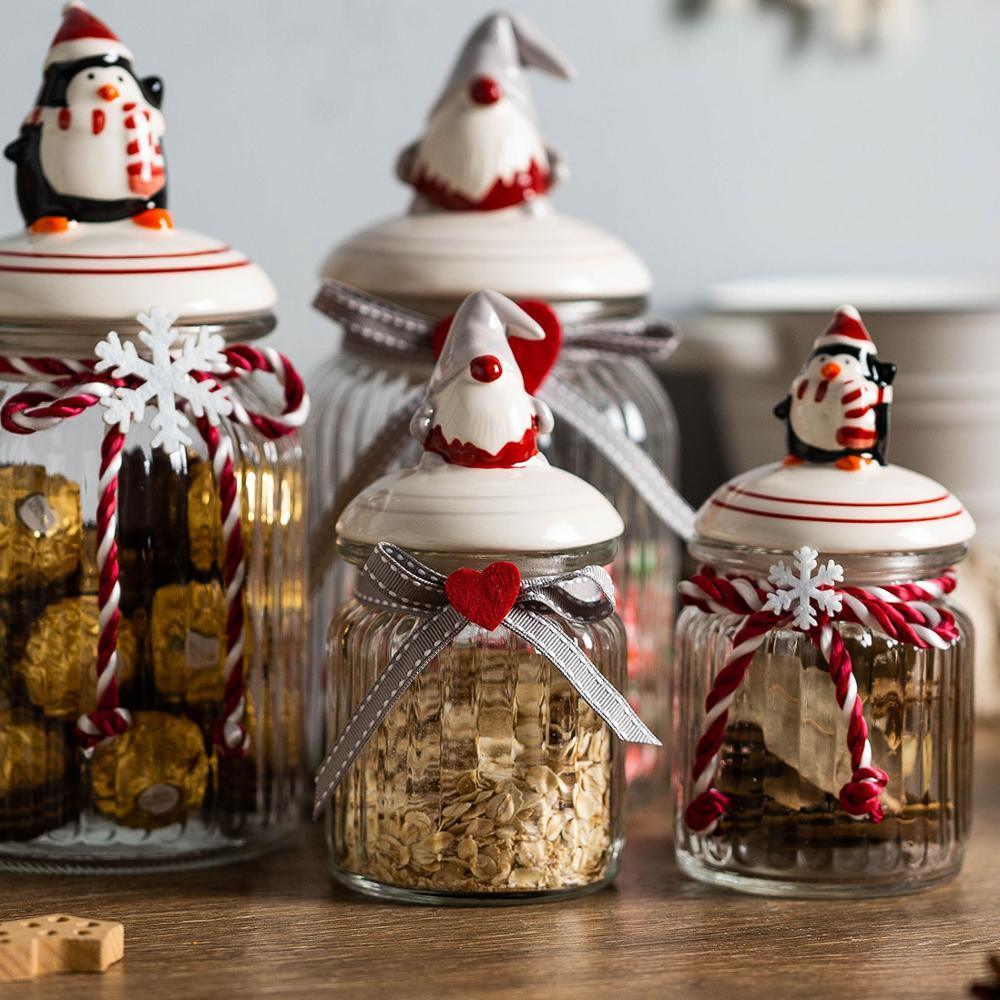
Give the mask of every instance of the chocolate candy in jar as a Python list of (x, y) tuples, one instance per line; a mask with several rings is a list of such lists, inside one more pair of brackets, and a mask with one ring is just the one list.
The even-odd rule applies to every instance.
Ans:
[[(298, 822), (297, 786), (282, 773), (273, 780), (269, 812), (255, 811), (241, 840), (225, 837), (213, 812), (197, 806), (204, 794), (208, 723), (224, 706), (204, 701), (198, 722), (167, 715), (151, 739), (148, 712), (159, 707), (151, 652), (154, 593), (166, 587), (222, 577), (216, 569), (201, 570), (191, 561), (189, 510), (191, 471), (221, 448), (260, 474), (301, 462), (299, 444), (284, 429), (301, 425), (308, 407), (292, 364), (253, 343), (274, 329), (275, 290), (266, 275), (229, 242), (175, 225), (167, 204), (163, 86), (157, 77), (143, 76), (130, 48), (80, 3), (66, 4), (56, 38), (45, 56), (42, 87), (24, 95), (27, 107), (10, 128), (20, 132), (5, 149), (16, 170), (16, 189), (25, 227), (0, 241), (2, 259), (31, 258), (31, 268), (0, 268), (0, 348), (7, 362), (0, 396), (7, 420), (19, 421), (24, 434), (0, 434), (0, 468), (45, 466), (49, 484), (18, 486), (18, 494), (40, 493), (61, 517), (56, 475), (80, 487), (78, 505), (87, 525), (86, 564), (81, 575), (73, 558), (58, 557), (53, 576), (68, 572), (23, 613), (19, 604), (0, 678), (22, 669), (12, 693), (20, 701), (38, 699), (30, 717), (69, 734), (84, 694), (68, 676), (80, 665), (83, 677), (93, 680), (97, 665), (52, 641), (48, 610), (56, 600), (98, 593), (98, 552), (106, 574), (117, 573), (120, 592), (106, 587), (100, 616), (106, 621), (117, 597), (123, 621), (118, 653), (120, 671), (133, 661), (122, 648), (132, 625), (137, 653), (132, 679), (105, 688), (92, 725), (124, 726), (126, 709), (138, 727), (108, 739), (93, 754), (99, 812), (149, 831), (149, 836), (129, 835), (102, 821), (100, 837), (81, 824), (33, 844), (33, 863), (79, 870), (218, 863), (274, 844)], [(286, 615), (281, 593), (302, 594), (301, 567), (286, 562), (273, 567), (265, 585), (263, 566), (248, 558), (244, 566), (246, 615), (302, 644), (302, 620)], [(38, 420), (43, 405), (24, 396), (29, 385), (45, 381), (44, 402), (66, 393), (50, 375), (93, 367), (95, 380), (121, 380), (113, 405), (109, 397)], [(47, 540), (61, 544), (61, 522), (50, 540), (48, 519), (35, 500), (21, 512), (37, 520), (33, 563), (48, 572)], [(301, 657), (280, 662), (266, 684), (300, 689), (304, 665)], [(297, 523), (274, 520), (275, 548), (303, 547)], [(23, 849), (0, 838), (0, 868), (25, 865)], [(286, 420), (266, 442), (243, 414)], [(217, 391), (221, 382), (242, 405), (231, 420)], [(187, 418), (200, 398), (213, 430)], [(21, 601), (24, 593), (0, 579), (0, 600)], [(105, 420), (115, 405), (128, 409), (130, 417), (117, 423)], [(107, 545), (109, 523), (116, 509), (117, 552)], [(195, 789), (172, 771), (186, 759)], [(0, 504), (3, 531), (22, 531)], [(240, 712), (235, 704), (225, 714), (238, 728)], [(116, 488), (107, 473), (120, 457)], [(106, 670), (107, 637), (97, 657)], [(61, 783), (52, 776), (50, 789), (58, 797)], [(9, 482), (0, 476), (0, 502)], [(142, 773), (139, 760), (158, 774)], [(0, 552), (11, 563), (4, 539)], [(66, 782), (65, 795), (79, 794)], [(173, 392), (150, 391), (168, 384)]]
[(509, 338), (542, 343), (547, 333), (525, 310), (495, 291), (469, 295), (456, 314), (410, 432), (425, 450), (418, 464), (381, 477), (349, 503), (337, 525), (340, 553), (362, 568), (356, 598), (346, 604), (330, 624), (329, 753), (317, 776), (317, 809), (326, 803), (331, 872), (342, 884), (373, 895), (429, 903), (475, 898), (502, 901), (558, 899), (606, 886), (615, 878), (623, 845), (624, 740), (659, 744), (619, 691), (626, 679), (626, 635), (614, 608), (612, 580), (605, 570), (625, 527), (615, 508), (589, 483), (553, 466), (538, 452), (538, 436), (551, 432), (554, 415), (526, 390)]
[(895, 366), (882, 360), (857, 310), (846, 305), (821, 332), (775, 413), (787, 424), (785, 460), (748, 471), (720, 487), (701, 508), (689, 550), (702, 568), (680, 588), (684, 609), (677, 628), (680, 704), (675, 850), (681, 869), (700, 881), (768, 895), (843, 897), (907, 893), (934, 886), (959, 871), (967, 839), (971, 809), (972, 625), (950, 596), (975, 525), (960, 501), (938, 482), (888, 462), (887, 449)]
[(186, 704), (190, 706), (217, 706), (223, 696), (223, 672), (226, 649), (226, 612), (225, 599), (221, 585), (215, 580), (205, 583), (196, 581), (182, 584), (171, 584), (158, 588), (153, 597), (151, 624), (151, 645), (154, 676), (158, 701), (169, 704)]
[[(544, 454), (555, 464), (593, 484), (621, 511), (627, 527), (611, 570), (617, 587), (635, 610), (627, 624), (634, 646), (653, 651), (645, 668), (629, 674), (629, 695), (652, 730), (668, 732), (674, 595), (680, 558), (673, 530), (661, 518), (668, 492), (676, 509), (686, 507), (661, 481), (674, 472), (678, 448), (676, 418), (664, 388), (646, 360), (665, 360), (676, 341), (671, 324), (645, 314), (654, 281), (642, 258), (614, 235), (559, 208), (560, 187), (568, 177), (566, 154), (547, 142), (544, 118), (536, 110), (531, 77), (542, 74), (568, 81), (576, 75), (571, 61), (555, 40), (518, 12), (492, 12), (469, 31), (440, 93), (430, 94), (423, 136), (400, 152), (394, 169), (409, 203), (403, 213), (384, 205), (377, 222), (341, 241), (323, 264), (317, 308), (343, 327), (343, 339), (320, 373), (313, 392), (318, 410), (309, 426), (312, 547), (313, 661), (325, 658), (325, 625), (353, 591), (354, 567), (336, 558), (335, 520), (349, 496), (339, 488), (355, 468), (368, 442), (378, 440), (381, 471), (415, 462), (420, 455), (400, 422), (393, 442), (376, 438), (406, 401), (430, 376), (445, 324), (467, 294), (490, 287), (519, 302), (551, 332), (544, 343), (514, 345), (530, 392), (540, 390), (556, 412), (555, 430), (539, 439)], [(636, 755), (634, 795), (647, 796), (666, 786), (669, 760), (666, 748), (629, 749)], [(609, 453), (599, 450), (549, 391), (556, 379), (594, 407), (590, 427), (614, 440)], [(660, 502), (650, 503), (642, 487), (656, 481)], [(315, 691), (307, 701), (318, 712), (324, 696)]]
[(82, 557), (82, 528), (79, 485), (60, 474), (49, 475), (42, 465), (7, 465), (0, 467), (0, 592), (16, 591), (27, 586), (35, 587), (60, 583), (77, 572)]
[(217, 485), (215, 481), (211, 464), (203, 460), (195, 459), (189, 467), (189, 482), (186, 501), (187, 535), (190, 559), (193, 566), (202, 573), (209, 571), (214, 566), (221, 567), (223, 554), (221, 511)]
[(152, 830), (188, 820), (199, 811), (205, 796), (209, 772), (209, 763), (202, 734), (198, 726), (184, 717), (154, 711), (134, 713), (131, 728), (126, 733), (99, 745), (94, 753), (91, 769), (91, 781), (94, 807), (104, 816), (123, 826)]
[(80, 809), (80, 787), (76, 748), (72, 730), (64, 725), (49, 723), (30, 710), (5, 707), (0, 710), (0, 837), (14, 841), (30, 840), (76, 819)]
[[(50, 718), (75, 722), (81, 714), (91, 711), (96, 703), (96, 670), (99, 629), (98, 599), (91, 595), (56, 600), (31, 624), (23, 655), (13, 666), (12, 677), (24, 689), (30, 702)], [(119, 617), (117, 646), (117, 671), (120, 685), (126, 686), (133, 679), (137, 655), (137, 645), (135, 635), (127, 619)]]

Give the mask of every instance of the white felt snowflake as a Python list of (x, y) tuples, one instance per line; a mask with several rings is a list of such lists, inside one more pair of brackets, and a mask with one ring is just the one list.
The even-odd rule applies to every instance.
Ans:
[(96, 346), (97, 372), (111, 371), (113, 377), (137, 376), (142, 382), (135, 388), (118, 387), (114, 395), (101, 400), (107, 411), (104, 418), (108, 424), (117, 424), (124, 434), (134, 422), (141, 422), (147, 405), (155, 405), (157, 412), (149, 425), (155, 433), (151, 445), (173, 455), (192, 441), (185, 429), (191, 425), (185, 407), (196, 417), (206, 416), (213, 425), (232, 412), (233, 404), (226, 386), (218, 387), (214, 381), (200, 382), (191, 375), (192, 371), (217, 372), (226, 371), (227, 362), (221, 351), (225, 344), (222, 337), (201, 329), (196, 336), (186, 338), (179, 346), (173, 346), (180, 335), (172, 327), (178, 316), (153, 306), (148, 312), (139, 313), (137, 319), (144, 329), (137, 337), (149, 350), (149, 359), (141, 357), (131, 341), (121, 342), (117, 332), (112, 331)]
[(834, 591), (827, 588), (843, 581), (844, 577), (843, 568), (831, 559), (823, 566), (818, 566), (818, 552), (814, 549), (803, 546), (793, 553), (797, 576), (783, 561), (771, 566), (769, 579), (778, 589), (770, 593), (764, 606), (778, 616), (794, 608), (794, 625), (803, 630), (808, 630), (817, 624), (816, 608), (831, 615), (840, 612), (842, 605), (842, 597)]

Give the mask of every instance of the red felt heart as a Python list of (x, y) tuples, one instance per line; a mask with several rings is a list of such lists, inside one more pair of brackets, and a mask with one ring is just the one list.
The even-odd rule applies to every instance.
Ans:
[[(562, 328), (557, 315), (546, 303), (534, 300), (523, 300), (516, 303), (541, 326), (545, 333), (544, 341), (531, 341), (520, 337), (510, 338), (509, 342), (523, 377), (526, 391), (532, 395), (540, 387), (557, 360), (562, 340)], [(436, 358), (440, 355), (453, 318), (453, 314), (438, 322), (432, 334), (432, 348)]]
[(451, 606), (470, 621), (492, 631), (500, 625), (518, 598), (520, 591), (521, 577), (517, 566), (509, 562), (496, 562), (479, 571), (469, 568), (461, 568), (448, 576), (445, 583), (446, 595)]

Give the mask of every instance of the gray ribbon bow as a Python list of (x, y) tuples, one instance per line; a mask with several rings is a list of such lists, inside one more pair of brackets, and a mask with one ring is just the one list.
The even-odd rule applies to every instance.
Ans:
[[(449, 602), (445, 589), (446, 577), (426, 566), (395, 545), (378, 543), (361, 571), (356, 592), (358, 600), (371, 606), (407, 614), (421, 619), (399, 646), (352, 716), (317, 771), (314, 816), (320, 812), (372, 734), (424, 668), (470, 624), (469, 620)], [(617, 736), (625, 741), (661, 745), (627, 702), (575, 642), (552, 618), (580, 624), (603, 620), (614, 612), (614, 587), (608, 572), (594, 565), (560, 575), (522, 579), (517, 599), (501, 623), (531, 644), (536, 651), (552, 662)], [(580, 584), (588, 581), (597, 598), (590, 599), (580, 593)]]
[[(548, 405), (558, 421), (572, 427), (615, 468), (663, 523), (684, 539), (693, 537), (695, 512), (679, 494), (661, 470), (637, 444), (611, 424), (602, 413), (562, 379), (554, 369), (536, 395)], [(432, 317), (381, 299), (333, 279), (325, 279), (313, 305), (345, 329), (345, 343), (354, 350), (397, 353), (432, 363), (431, 336), (436, 324)], [(371, 442), (359, 454), (352, 470), (338, 485), (334, 504), (320, 515), (311, 556), (312, 583), (319, 587), (335, 554), (335, 524), (348, 503), (392, 466), (409, 439), (409, 420), (424, 395), (424, 387), (416, 387), (402, 397), (400, 404)], [(676, 328), (658, 319), (639, 318), (581, 322), (563, 326), (563, 349), (572, 354), (624, 354), (652, 362), (666, 359), (677, 346)]]

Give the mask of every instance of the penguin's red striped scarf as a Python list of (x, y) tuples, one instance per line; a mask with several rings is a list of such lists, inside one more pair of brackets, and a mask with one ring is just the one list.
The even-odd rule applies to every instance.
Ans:
[(710, 566), (702, 566), (697, 574), (680, 584), (681, 604), (707, 613), (744, 615), (732, 641), (732, 649), (705, 699), (705, 717), (690, 776), (689, 799), (683, 819), (691, 833), (710, 835), (728, 810), (729, 798), (713, 786), (728, 722), (729, 708), (757, 651), (771, 633), (789, 627), (803, 632), (817, 647), (828, 664), (838, 704), (848, 721), (847, 743), (851, 758), (852, 776), (839, 793), (840, 806), (851, 818), (881, 822), (884, 814), (880, 798), (889, 778), (885, 771), (873, 764), (869, 734), (849, 655), (836, 623), (851, 622), (918, 649), (948, 648), (961, 637), (953, 615), (935, 604), (957, 586), (952, 569), (937, 578), (868, 589), (849, 586), (819, 588), (836, 594), (837, 611), (827, 612), (811, 601), (813, 625), (805, 629), (795, 624), (793, 611), (774, 610), (777, 589), (768, 581), (737, 575), (721, 576)]
[[(239, 487), (234, 468), (234, 451), (231, 436), (206, 414), (193, 422), (205, 443), (218, 486), (225, 543), (223, 574), (227, 611), (223, 706), (212, 732), (213, 741), (224, 756), (243, 757), (250, 746), (244, 722), (244, 591), (245, 569)], [(107, 427), (101, 445), (97, 521), (99, 588), (99, 634), (96, 667), (96, 709), (77, 720), (77, 737), (86, 754), (103, 741), (125, 732), (132, 722), (129, 712), (120, 706), (116, 667), (120, 593), (118, 551), (116, 542), (118, 478), (126, 435), (117, 424)], [(0, 410), (0, 425), (10, 433), (29, 434), (48, 429), (91, 409), (121, 386), (133, 388), (141, 381), (135, 376), (120, 378), (94, 371), (97, 361), (60, 358), (0, 356), (0, 374), (45, 376), (48, 382), (33, 385), (7, 399)], [(219, 390), (254, 372), (272, 374), (283, 388), (284, 406), (277, 416), (249, 411), (233, 396), (232, 420), (252, 427), (271, 440), (294, 433), (305, 421), (310, 407), (302, 379), (287, 358), (272, 349), (239, 344), (224, 348), (225, 370), (217, 372), (191, 372), (192, 377)]]

